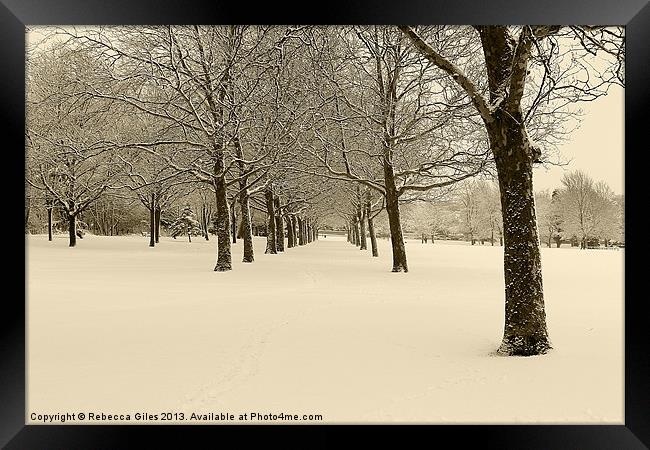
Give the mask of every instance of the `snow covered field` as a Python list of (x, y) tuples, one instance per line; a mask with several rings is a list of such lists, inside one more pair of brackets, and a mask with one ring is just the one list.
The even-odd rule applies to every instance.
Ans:
[(502, 247), (407, 242), (410, 273), (391, 273), (389, 241), (379, 241), (380, 258), (372, 258), (344, 240), (332, 236), (278, 255), (264, 255), (265, 238), (255, 238), (255, 264), (241, 264), (242, 241), (233, 247), (233, 272), (215, 273), (216, 241), (162, 238), (158, 247), (148, 248), (148, 237), (86, 237), (72, 250), (62, 234), (49, 243), (46, 236), (27, 237), (28, 414), (85, 413), (125, 414), (150, 413), (204, 413), (321, 414), (326, 423), (540, 423), (623, 423), (623, 250), (541, 249), (549, 331), (554, 349), (546, 356), (524, 358), (492, 356), (501, 339), (504, 307)]

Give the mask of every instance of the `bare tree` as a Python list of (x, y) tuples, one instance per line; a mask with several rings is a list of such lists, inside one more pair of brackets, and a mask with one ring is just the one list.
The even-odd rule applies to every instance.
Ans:
[[(428, 43), (425, 38), (412, 27), (400, 26), (402, 31), (425, 57), (442, 72), (448, 74), (463, 90), (483, 121), (495, 160), (500, 188), (505, 240), (504, 263), (506, 300), (504, 336), (499, 351), (509, 355), (533, 355), (546, 353), (551, 347), (546, 326), (541, 267), (532, 182), (532, 164), (542, 160), (542, 152), (538, 144), (531, 140), (529, 126), (543, 105), (551, 105), (550, 111), (561, 109), (579, 100), (592, 100), (606, 93), (610, 83), (624, 83), (622, 66), (624, 47), (622, 29), (549, 26), (478, 26), (473, 28), (482, 46), (487, 83), (481, 84), (462, 68), (462, 61), (455, 61)], [(611, 65), (597, 73), (585, 60), (558, 74), (566, 57), (579, 53), (583, 57), (599, 53), (610, 57)], [(534, 77), (530, 70), (536, 66), (540, 75), (536, 93), (526, 89)], [(565, 34), (564, 42), (557, 39), (561, 32)]]
[(120, 122), (120, 110), (114, 101), (99, 100), (87, 95), (78, 95), (80, 85), (94, 79), (97, 71), (103, 66), (96, 66), (87, 53), (55, 49), (31, 56), (28, 86), (26, 131), (27, 135), (28, 161), (26, 179), (31, 187), (45, 193), (49, 218), (49, 232), (51, 237), (51, 210), (56, 205), (64, 210), (68, 223), (69, 247), (76, 246), (77, 231), (76, 224), (78, 216), (105, 193), (119, 187), (118, 178), (120, 167), (114, 153), (110, 151), (110, 141), (114, 136), (115, 130), (111, 125)]
[(586, 249), (589, 240), (602, 238), (607, 243), (616, 232), (617, 224), (617, 213), (613, 193), (607, 184), (603, 182), (594, 183), (593, 179), (583, 172), (578, 170), (565, 175), (562, 180), (563, 188), (560, 195), (566, 231), (578, 237), (581, 249)]
[(298, 143), (314, 158), (307, 170), (322, 176), (361, 184), (380, 193), (384, 198), (390, 227), (393, 259), (392, 272), (408, 272), (408, 267), (399, 209), (400, 198), (448, 186), (483, 171), (488, 161), (489, 150), (479, 127), (456, 127), (456, 119), (472, 114), (468, 105), (443, 77), (426, 70), (429, 63), (409, 46), (402, 35), (393, 27), (357, 27), (352, 29), (315, 30), (312, 36), (314, 53), (312, 59), (316, 76), (316, 84), (312, 90), (318, 94), (306, 137)]

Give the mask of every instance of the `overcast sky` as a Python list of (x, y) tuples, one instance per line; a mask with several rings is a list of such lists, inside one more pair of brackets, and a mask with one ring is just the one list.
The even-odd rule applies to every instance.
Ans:
[(579, 128), (572, 133), (569, 141), (560, 147), (561, 152), (564, 160), (571, 160), (567, 166), (561, 167), (552, 167), (549, 171), (542, 167), (535, 168), (533, 181), (535, 190), (552, 189), (561, 186), (561, 179), (564, 173), (579, 169), (584, 171), (596, 181), (605, 181), (615, 193), (620, 194), (624, 193), (624, 89), (618, 86), (612, 86), (606, 96), (580, 105), (585, 114)]

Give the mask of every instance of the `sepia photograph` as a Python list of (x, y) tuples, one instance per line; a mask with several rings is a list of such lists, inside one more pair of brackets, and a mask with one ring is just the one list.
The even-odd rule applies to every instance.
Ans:
[(398, 25), (115, 25), (26, 27), (25, 79), (26, 424), (624, 424), (624, 281), (625, 231), (624, 153), (625, 27), (597, 25)]

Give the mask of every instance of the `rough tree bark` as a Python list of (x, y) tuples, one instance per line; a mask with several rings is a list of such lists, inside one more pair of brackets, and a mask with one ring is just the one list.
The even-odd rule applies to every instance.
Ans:
[(494, 125), (493, 130), (490, 134), (498, 173), (504, 224), (504, 265), (506, 297), (504, 337), (499, 351), (511, 355), (532, 355), (545, 353), (551, 348), (548, 337), (544, 304), (540, 253), (535, 214), (532, 178), (532, 160), (525, 150), (525, 131), (515, 122), (516, 118), (505, 114)]
[(214, 184), (216, 200), (216, 209), (215, 220), (218, 250), (217, 260), (214, 271), (228, 271), (232, 269), (231, 241), (230, 238), (230, 218), (225, 175), (223, 175), (224, 166), (223, 151), (221, 150), (217, 165), (215, 172), (220, 175), (215, 177)]
[(521, 98), (524, 88), (532, 36), (527, 36), (530, 28), (523, 28), (519, 46), (513, 47), (508, 39), (508, 33), (506, 27), (483, 27), (479, 29), (484, 50), (491, 92), (500, 92), (501, 86), (510, 85), (510, 91), (499, 107), (492, 114), (492, 121), (487, 123), (488, 134), (497, 169), (504, 229), (505, 319), (504, 335), (499, 351), (504, 354), (528, 356), (546, 353), (551, 347), (547, 331), (542, 278), (541, 261), (535, 211), (533, 184), (533, 163), (539, 159), (540, 153), (528, 139), (521, 108)]
[[(227, 271), (232, 270), (232, 261), (230, 231), (230, 220), (229, 205), (227, 195), (226, 169), (224, 149), (226, 138), (223, 127), (216, 133), (213, 144), (214, 168), (213, 184), (215, 189), (216, 203), (215, 225), (217, 237), (217, 260), (214, 271)], [(228, 66), (219, 87), (218, 102), (215, 103), (211, 95), (208, 96), (208, 101), (213, 112), (213, 119), (215, 124), (224, 124), (224, 107), (227, 91), (230, 84), (230, 70)], [(212, 84), (210, 76), (205, 72), (207, 87), (212, 90)], [(230, 27), (231, 34), (234, 28)]]

